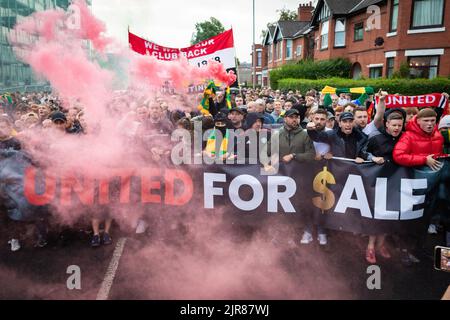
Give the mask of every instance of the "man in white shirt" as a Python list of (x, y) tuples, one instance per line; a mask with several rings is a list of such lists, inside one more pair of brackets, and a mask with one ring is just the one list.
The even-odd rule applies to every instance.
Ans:
[[(328, 131), (333, 130), (326, 127), (326, 123), (328, 118), (328, 113), (325, 109), (319, 108), (311, 115), (311, 120), (316, 126), (316, 130), (321, 131)], [(305, 227), (303, 235), (301, 240), (301, 244), (308, 244), (314, 240), (312, 234), (314, 225), (313, 221), (312, 216), (305, 216)], [(326, 143), (320, 142), (313, 142), (315, 148), (316, 154), (316, 160), (321, 160), (322, 158), (329, 159), (333, 156), (330, 152), (330, 145)], [(327, 245), (327, 236), (326, 231), (319, 223), (317, 226), (318, 236), (318, 240), (320, 245)]]

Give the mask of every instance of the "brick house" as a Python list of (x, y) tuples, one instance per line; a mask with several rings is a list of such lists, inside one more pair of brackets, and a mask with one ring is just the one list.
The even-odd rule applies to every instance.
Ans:
[[(313, 13), (308, 27), (302, 31), (303, 49), (303, 56), (308, 56), (318, 60), (340, 57), (347, 57), (352, 63), (352, 75), (355, 79), (361, 76), (368, 78), (391, 77), (395, 71), (399, 70), (402, 63), (409, 65), (411, 77), (433, 78), (437, 76), (442, 76), (446, 77), (450, 75), (450, 0), (319, 0)], [(276, 64), (268, 63), (267, 70), (271, 69), (287, 63), (285, 59)], [(269, 32), (263, 44), (265, 49), (270, 50)], [(272, 38), (276, 37), (275, 33)]]
[(310, 25), (314, 8), (311, 2), (308, 4), (300, 4), (298, 10), (298, 17), (297, 21), (278, 21), (272, 26), (270, 26), (266, 32), (262, 45), (262, 57), (261, 84), (268, 87), (269, 81), (269, 71), (285, 64), (294, 63), (309, 56), (309, 37)]

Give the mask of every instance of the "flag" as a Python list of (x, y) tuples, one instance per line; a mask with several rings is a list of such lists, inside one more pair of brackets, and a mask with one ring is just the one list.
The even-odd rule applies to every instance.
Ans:
[(226, 101), (226, 105), (228, 109), (231, 109), (232, 108), (231, 101), (231, 97), (230, 88), (229, 85), (226, 89), (225, 99)]
[(11, 95), (8, 93), (6, 93), (1, 96), (1, 97), (7, 100), (9, 104), (12, 104), (13, 103)]
[[(215, 157), (216, 153), (216, 129), (213, 129), (213, 130), (210, 136), (207, 141), (206, 150), (208, 152)], [(226, 129), (225, 137), (223, 137), (220, 148), (219, 152), (221, 156), (225, 155), (227, 153), (228, 147), (229, 131), (230, 130)]]
[(332, 105), (332, 100), (331, 95), (330, 93), (326, 93), (324, 97), (323, 105), (327, 107)]
[(368, 93), (363, 93), (357, 100), (359, 101), (359, 105), (361, 106), (365, 106), (365, 103), (368, 98), (369, 98), (367, 94)]
[(362, 94), (373, 95), (375, 90), (371, 87), (365, 87), (345, 88), (336, 88), (328, 86), (325, 86), (321, 92), (323, 94), (336, 94), (338, 95), (342, 93)]
[(201, 112), (202, 114), (206, 115), (210, 115), (210, 107), (209, 103), (210, 103), (209, 99), (214, 97), (217, 89), (217, 87), (214, 82), (215, 81), (210, 81), (207, 87), (204, 91), (202, 100), (199, 105), (198, 108)]

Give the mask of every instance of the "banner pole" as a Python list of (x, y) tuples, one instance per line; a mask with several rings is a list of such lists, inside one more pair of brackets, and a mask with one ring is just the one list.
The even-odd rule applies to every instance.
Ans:
[[(236, 48), (233, 40), (234, 55), (234, 57), (236, 69), (237, 82), (238, 82), (239, 93), (242, 95), (242, 90), (241, 86), (240, 81), (239, 67), (237, 59)], [(234, 40), (234, 34), (233, 27), (231, 24), (231, 29), (233, 34), (233, 38)]]

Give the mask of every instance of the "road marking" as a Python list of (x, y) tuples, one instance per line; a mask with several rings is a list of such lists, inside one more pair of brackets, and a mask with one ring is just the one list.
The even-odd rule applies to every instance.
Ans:
[(118, 241), (114, 251), (103, 281), (99, 291), (97, 295), (96, 300), (107, 300), (109, 295), (110, 290), (112, 286), (113, 282), (119, 263), (127, 238), (120, 238)]

